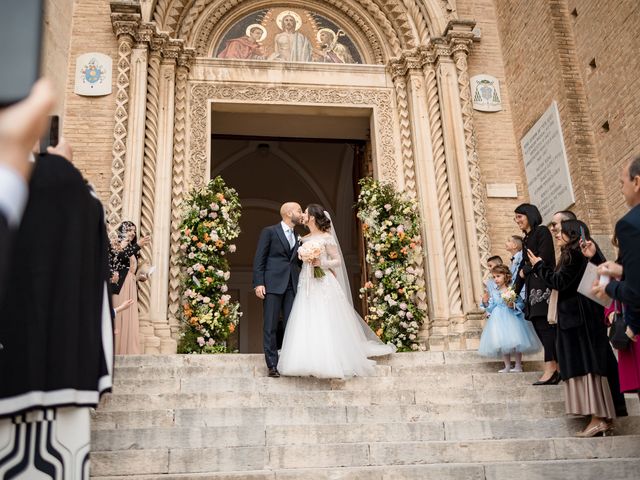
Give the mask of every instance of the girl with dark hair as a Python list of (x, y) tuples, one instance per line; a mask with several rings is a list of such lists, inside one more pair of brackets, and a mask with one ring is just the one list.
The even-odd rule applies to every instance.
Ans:
[(376, 362), (369, 357), (387, 355), (396, 351), (395, 346), (383, 343), (358, 314), (354, 308), (343, 256), (328, 213), (319, 204), (310, 204), (304, 213), (303, 222), (311, 232), (302, 239), (302, 244), (298, 249), (298, 254), (303, 263), (297, 286), (297, 292), (287, 324), (277, 367), (278, 371), (285, 376), (313, 376), (319, 378), (343, 378), (353, 376), (374, 376)]
[(551, 291), (534, 271), (526, 253), (530, 252), (544, 260), (545, 264), (553, 268), (555, 267), (555, 254), (552, 235), (547, 227), (542, 224), (542, 217), (537, 207), (526, 203), (518, 206), (515, 210), (515, 222), (524, 234), (522, 261), (518, 270), (514, 288), (518, 294), (524, 287), (525, 295), (525, 301), (524, 314), (526, 319), (532, 322), (534, 328), (544, 348), (544, 370), (540, 379), (533, 385), (557, 384), (560, 380), (560, 376), (557, 371), (556, 352), (556, 325), (549, 323), (547, 318)]
[[(150, 236), (145, 236), (138, 240), (136, 227), (134, 223), (129, 221), (123, 221), (116, 230), (117, 236), (112, 242), (110, 252), (110, 261), (112, 273), (115, 271), (117, 280), (115, 286), (112, 281), (113, 303), (116, 312), (114, 326), (115, 354), (137, 354), (141, 353), (139, 338), (139, 328), (136, 271), (138, 267), (138, 258), (141, 248), (150, 242)], [(131, 303), (130, 308), (120, 311), (118, 307), (126, 303)]]
[[(530, 322), (525, 321), (522, 311), (524, 304), (523, 299), (511, 289), (511, 274), (509, 268), (505, 265), (499, 265), (492, 268), (491, 272), (496, 286), (492, 292), (486, 310), (490, 315), (483, 330), (478, 351), (481, 356), (502, 358), (505, 366), (498, 373), (522, 372), (522, 354), (538, 352), (542, 346)], [(515, 366), (511, 367), (511, 354), (515, 355)]]
[(589, 261), (582, 253), (580, 247), (581, 230), (587, 231), (586, 224), (577, 220), (561, 221), (561, 230), (557, 240), (562, 250), (557, 269), (550, 265), (543, 259), (529, 252), (528, 257), (534, 271), (547, 287), (558, 291), (557, 317), (558, 324), (557, 339), (557, 351), (561, 377), (565, 382), (565, 404), (567, 414), (574, 415), (592, 416), (589, 424), (575, 435), (581, 437), (590, 437), (600, 434), (607, 435), (612, 429), (611, 420), (617, 416), (607, 375), (607, 356), (611, 353), (603, 317), (604, 308), (576, 291)]

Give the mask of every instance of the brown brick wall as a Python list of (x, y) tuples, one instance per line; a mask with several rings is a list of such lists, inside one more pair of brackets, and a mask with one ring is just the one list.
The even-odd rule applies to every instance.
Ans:
[(509, 258), (504, 246), (506, 239), (510, 236), (519, 232), (513, 220), (513, 211), (516, 206), (524, 201), (527, 194), (523, 168), (520, 160), (512, 122), (514, 112), (511, 99), (512, 94), (506, 81), (505, 66), (503, 61), (501, 40), (499, 36), (494, 5), (492, 0), (460, 0), (457, 4), (459, 18), (475, 20), (481, 34), (481, 39), (473, 45), (469, 58), (469, 71), (470, 77), (477, 74), (489, 74), (499, 79), (501, 91), (503, 109), (499, 112), (485, 112), (473, 111), (477, 142), (482, 178), (485, 183), (508, 183), (517, 184), (519, 199), (487, 198), (487, 217), (493, 254), (501, 255), (505, 259)]
[[(567, 0), (568, 12), (575, 10), (578, 16), (571, 15), (571, 29), (576, 39), (576, 57), (583, 81), (590, 114), (588, 120), (594, 134), (598, 157), (605, 177), (605, 195), (613, 219), (619, 218), (627, 209), (618, 187), (618, 174), (623, 165), (634, 155), (640, 154), (640, 2), (636, 0), (618, 0), (614, 2), (603, 0)], [(596, 62), (596, 68), (592, 69), (589, 64), (593, 58)], [(605, 131), (602, 126), (607, 121), (609, 125), (609, 132)]]
[[(635, 152), (640, 151), (640, 130), (638, 64), (640, 12), (637, 1), (633, 0), (612, 3), (602, 0), (536, 0), (517, 2), (494, 0), (513, 111), (514, 130), (517, 143), (555, 98), (558, 103), (576, 201), (574, 210), (589, 223), (595, 234), (610, 234), (613, 222), (624, 210), (617, 182), (618, 168)], [(597, 68), (592, 73), (588, 63), (596, 57)], [(606, 134), (600, 126), (608, 119), (610, 131)], [(575, 18), (571, 13), (575, 7), (579, 15)]]
[[(95, 187), (105, 206), (108, 199), (114, 122), (117, 63), (117, 41), (112, 31), (109, 6), (109, 0), (78, 0), (73, 11), (72, 29), (67, 76), (63, 125), (63, 134), (74, 148), (74, 162), (86, 177)], [(109, 55), (113, 59), (112, 94), (101, 97), (83, 97), (73, 94), (76, 57), (81, 54), (95, 51)]]
[(69, 62), (69, 51), (71, 34), (74, 0), (46, 0), (45, 5), (43, 23), (43, 41), (41, 59), (41, 74), (52, 81), (56, 90), (60, 94), (54, 113), (61, 116), (64, 110), (64, 94), (67, 81), (67, 66)]

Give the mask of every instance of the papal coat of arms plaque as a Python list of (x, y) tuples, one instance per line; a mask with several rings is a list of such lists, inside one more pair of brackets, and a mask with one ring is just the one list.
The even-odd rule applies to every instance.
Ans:
[(499, 80), (492, 76), (484, 74), (480, 74), (472, 77), (470, 80), (472, 100), (474, 109), (479, 111), (492, 112), (500, 111), (502, 109), (501, 102), (501, 97), (499, 84)]
[(93, 52), (79, 55), (76, 60), (76, 68), (74, 92), (79, 95), (86, 96), (99, 96), (111, 94), (112, 88), (112, 59), (107, 55), (101, 53)]

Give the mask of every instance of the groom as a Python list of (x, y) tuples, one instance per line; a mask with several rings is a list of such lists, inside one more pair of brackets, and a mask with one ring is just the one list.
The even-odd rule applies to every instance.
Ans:
[(257, 297), (263, 300), (263, 348), (270, 377), (280, 377), (278, 370), (277, 330), (280, 314), (283, 313), (283, 321), (285, 329), (292, 306), (296, 292), (301, 263), (297, 256), (298, 244), (294, 230), (294, 226), (302, 224), (303, 213), (300, 204), (293, 202), (289, 202), (282, 205), (280, 213), (282, 220), (279, 224), (266, 227), (261, 232), (254, 260), (253, 273), (253, 285)]

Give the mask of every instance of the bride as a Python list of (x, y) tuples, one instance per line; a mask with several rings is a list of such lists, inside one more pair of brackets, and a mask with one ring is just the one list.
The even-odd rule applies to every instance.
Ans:
[(293, 306), (287, 323), (278, 365), (279, 374), (286, 376), (312, 376), (320, 378), (341, 378), (353, 376), (374, 376), (376, 362), (367, 358), (395, 353), (395, 346), (382, 343), (379, 339), (353, 308), (347, 274), (340, 248), (329, 216), (320, 205), (310, 204), (305, 211), (303, 219), (310, 232), (303, 240), (298, 254), (304, 261)]

